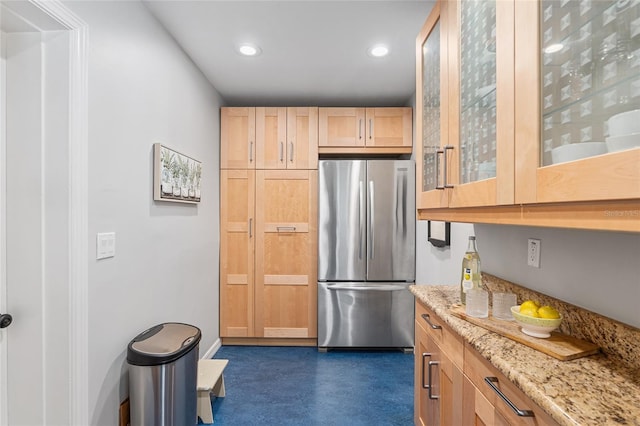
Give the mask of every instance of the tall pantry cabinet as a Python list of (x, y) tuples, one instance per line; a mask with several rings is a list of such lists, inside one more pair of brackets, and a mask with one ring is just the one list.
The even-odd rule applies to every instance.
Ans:
[(270, 108), (260, 107), (230, 107), (221, 109), (221, 201), (220, 302), (220, 333), (224, 343), (314, 345), (317, 334), (316, 289), (317, 214), (318, 108), (308, 107)]

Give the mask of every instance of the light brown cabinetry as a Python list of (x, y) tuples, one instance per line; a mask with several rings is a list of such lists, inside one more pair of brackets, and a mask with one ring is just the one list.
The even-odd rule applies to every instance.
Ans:
[(318, 107), (257, 107), (255, 111), (256, 115), (256, 169), (317, 169), (318, 155)]
[[(315, 344), (316, 333), (317, 239), (317, 108), (223, 108), (221, 114), (221, 198), (220, 289), (220, 334), (226, 344)], [(280, 150), (279, 134), (284, 134), (289, 145)]]
[(220, 301), (220, 335), (226, 337), (249, 337), (254, 335), (254, 321), (253, 317), (254, 293), (255, 213), (255, 170), (221, 170), (220, 209)]
[(412, 109), (399, 107), (391, 108), (358, 108), (336, 107), (336, 108), (319, 108), (319, 153), (324, 154), (410, 154), (412, 150)]
[(317, 338), (317, 204), (317, 170), (274, 171), (270, 170), (258, 170), (257, 175), (257, 188), (256, 211), (257, 211), (255, 332), (257, 337), (285, 338)]
[(463, 352), (463, 344), (461, 338), (453, 333), (450, 329), (435, 317), (432, 312), (419, 303), (416, 303), (415, 340), (415, 352), (414, 381), (415, 385), (414, 406), (414, 423), (418, 425), (444, 425), (462, 424), (462, 406), (463, 376), (462, 372)]
[[(556, 164), (550, 162), (552, 148), (558, 144), (606, 138), (606, 121), (615, 110), (640, 108), (640, 97), (623, 88), (640, 78), (640, 70), (632, 71), (617, 80), (612, 76), (600, 86), (596, 62), (603, 60), (597, 49), (577, 48), (589, 40), (600, 47), (599, 37), (627, 13), (609, 14), (608, 24), (597, 30), (589, 21), (618, 6), (613, 0), (584, 8), (580, 14), (571, 2), (561, 4), (545, 0), (522, 2), (513, 0), (478, 2), (460, 0), (437, 2), (416, 41), (417, 79), (416, 122), (417, 134), (417, 206), (419, 219), (632, 231), (640, 231), (640, 147)], [(554, 57), (542, 51), (552, 42), (567, 46)], [(629, 103), (612, 102), (606, 108), (606, 98), (615, 92)], [(617, 70), (632, 70), (631, 62), (626, 60)], [(639, 5), (625, 3), (625, 7), (640, 9)], [(606, 64), (612, 73), (614, 62)]]
[(251, 107), (226, 107), (221, 109), (221, 128), (220, 143), (221, 147), (220, 158), (220, 165), (221, 169), (255, 169), (255, 161), (256, 157), (255, 146), (255, 134), (256, 130), (255, 113), (255, 108)]
[(531, 400), (500, 372), (472, 348), (469, 344), (465, 344), (464, 376), (467, 381), (464, 386), (464, 415), (463, 424), (474, 424), (537, 425), (558, 425), (555, 421)]
[[(416, 300), (415, 338), (414, 421), (416, 425), (538, 425), (556, 425), (557, 423), (467, 343), (428, 308)], [(519, 409), (524, 416), (517, 415), (514, 408)], [(506, 400), (510, 401), (515, 408), (509, 406)], [(505, 399), (500, 398), (498, 392), (501, 392)], [(487, 381), (492, 383), (496, 391)]]

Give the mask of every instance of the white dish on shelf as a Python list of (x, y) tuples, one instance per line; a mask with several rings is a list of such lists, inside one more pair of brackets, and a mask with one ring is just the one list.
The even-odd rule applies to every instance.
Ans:
[(615, 137), (632, 134), (640, 133), (640, 109), (628, 111), (611, 116), (608, 121), (608, 130), (610, 136)]
[(626, 135), (616, 136), (610, 136), (606, 138), (606, 144), (608, 152), (613, 152), (631, 149), (636, 147), (640, 147), (640, 132)]
[(607, 148), (605, 142), (582, 142), (578, 143), (575, 143), (564, 145), (551, 149), (552, 164), (557, 164), (603, 154), (607, 152)]

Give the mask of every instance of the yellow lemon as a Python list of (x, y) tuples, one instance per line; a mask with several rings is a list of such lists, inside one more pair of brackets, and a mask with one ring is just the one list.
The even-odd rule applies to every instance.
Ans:
[(531, 300), (527, 300), (523, 302), (520, 307), (520, 312), (527, 309), (533, 309), (537, 310), (540, 306), (538, 302), (536, 301)]
[(520, 308), (520, 314), (527, 316), (538, 318), (539, 317), (538, 310), (535, 306), (533, 307), (525, 307), (525, 309)]
[(537, 312), (540, 318), (553, 319), (561, 318), (557, 310), (550, 306), (543, 306), (539, 308)]

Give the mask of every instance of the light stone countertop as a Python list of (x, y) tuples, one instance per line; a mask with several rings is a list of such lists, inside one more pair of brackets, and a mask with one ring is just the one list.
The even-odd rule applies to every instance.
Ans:
[[(467, 342), (561, 425), (640, 425), (640, 368), (634, 364), (640, 342), (638, 330), (622, 325), (630, 337), (632, 347), (631, 362), (627, 363), (624, 355), (601, 353), (569, 361), (561, 361), (507, 338), (472, 324), (450, 314), (448, 308), (459, 301), (459, 287), (442, 285), (414, 285), (409, 288), (416, 298), (431, 309)], [(598, 321), (593, 327), (601, 328), (603, 321)], [(623, 342), (623, 346), (629, 348), (629, 343)]]

